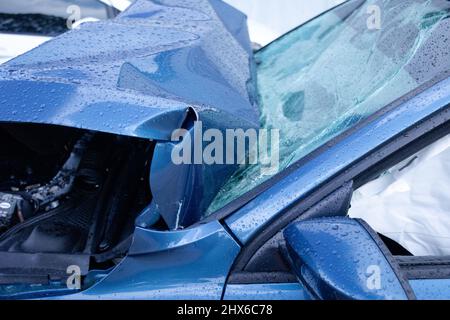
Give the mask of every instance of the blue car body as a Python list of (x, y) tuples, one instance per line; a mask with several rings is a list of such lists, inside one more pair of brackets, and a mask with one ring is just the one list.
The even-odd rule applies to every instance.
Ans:
[[(153, 1), (139, 0), (113, 20), (87, 25), (80, 30), (68, 32), (0, 67), (0, 86), (1, 122), (46, 124), (67, 126), (149, 139), (157, 141), (150, 182), (159, 212), (173, 228), (179, 223), (187, 225), (197, 220), (221, 186), (207, 178), (212, 174), (219, 175), (218, 181), (226, 180), (233, 172), (229, 167), (183, 166), (177, 168), (166, 161), (174, 146), (169, 135), (177, 128), (189, 128), (195, 120), (203, 121), (206, 127), (250, 128), (259, 126), (255, 91), (253, 58), (244, 15), (218, 0), (186, 1)], [(110, 271), (89, 274), (94, 284), (84, 291), (74, 292), (64, 288), (0, 287), (0, 298), (104, 299), (317, 299), (302, 282), (226, 283), (240, 251), (268, 226), (274, 223), (289, 209), (360, 160), (411, 128), (439, 113), (441, 123), (447, 121), (450, 102), (450, 77), (444, 77), (430, 86), (421, 89), (398, 101), (321, 150), (313, 156), (272, 179), (260, 192), (244, 201), (240, 199), (205, 221), (185, 229), (173, 231), (156, 231), (137, 225), (131, 246), (126, 257)], [(449, 279), (419, 280), (409, 281), (417, 299), (450, 298)], [(363, 297), (353, 293), (351, 278), (343, 288), (348, 297), (372, 299), (370, 293)], [(392, 284), (385, 297), (406, 299), (399, 288)], [(180, 186), (170, 185), (174, 178), (180, 181)], [(352, 260), (339, 260), (344, 264), (353, 265)]]
[[(174, 146), (171, 142), (171, 133), (178, 128), (191, 129), (193, 121), (202, 121), (205, 128), (248, 128), (257, 127), (259, 118), (252, 78), (253, 62), (244, 15), (220, 1), (180, 2), (164, 5), (149, 1), (137, 1), (123, 13), (114, 19), (93, 24), (79, 30), (68, 32), (36, 49), (2, 66), (0, 73), (0, 92), (3, 108), (2, 121), (60, 125), (155, 140), (160, 142), (156, 147), (156, 154), (150, 175), (155, 204), (171, 226), (178, 222), (185, 225), (199, 220), (192, 212), (202, 212), (222, 185), (213, 182), (224, 180), (234, 171), (232, 166), (215, 167), (207, 166), (169, 166), (168, 159)], [(177, 178), (184, 187), (174, 192), (172, 186), (167, 181)], [(170, 177), (158, 173), (171, 171)], [(179, 217), (172, 216), (172, 211), (179, 212)], [(211, 174), (222, 179), (211, 180)], [(184, 203), (183, 208), (177, 208), (180, 202)], [(78, 48), (83, 42), (83, 50)]]

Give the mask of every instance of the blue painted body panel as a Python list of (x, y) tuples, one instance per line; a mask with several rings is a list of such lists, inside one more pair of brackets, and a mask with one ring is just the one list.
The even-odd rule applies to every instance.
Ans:
[[(258, 126), (258, 112), (255, 104), (252, 57), (244, 15), (218, 0), (138, 0), (116, 19), (82, 26), (81, 30), (69, 32), (5, 64), (0, 67), (0, 121), (62, 125), (156, 140), (157, 144), (151, 170), (151, 185), (154, 196), (153, 202), (145, 212), (151, 220), (160, 213), (171, 227), (188, 224), (198, 218), (220, 186), (210, 181), (225, 181), (231, 173), (230, 167), (174, 166), (167, 160), (176, 144), (169, 142), (172, 130), (183, 127), (191, 130), (192, 120), (202, 120), (207, 128), (245, 128)], [(226, 279), (241, 248), (218, 221), (190, 229), (162, 232), (137, 227), (129, 254), (107, 275), (101, 275), (89, 289), (69, 296), (64, 288), (42, 288), (38, 294), (25, 289), (19, 295), (9, 294), (11, 298), (28, 298), (52, 295), (65, 299), (220, 299), (226, 287), (224, 299), (310, 299), (301, 284), (274, 284), (226, 285)], [(244, 244), (279, 216), (284, 209), (303, 198), (316, 187), (391, 138), (450, 103), (450, 78), (420, 94), (350, 135), (276, 184), (225, 220), (232, 233)], [(341, 257), (313, 245), (315, 241), (337, 241), (332, 237), (318, 240), (310, 229), (306, 237), (298, 239), (297, 250), (301, 252), (306, 244), (318, 252), (306, 262), (317, 272), (326, 264), (336, 264), (339, 270), (356, 270), (370, 262), (378, 255), (356, 262), (358, 254), (365, 255), (359, 242), (339, 251)], [(344, 276), (329, 281), (346, 281), (345, 291), (354, 298), (404, 298), (386, 263), (380, 258), (375, 261), (381, 265), (391, 281), (387, 291), (376, 294), (358, 295), (353, 291), (361, 279)], [(413, 280), (411, 284), (418, 298), (441, 298), (449, 280)], [(0, 293), (8, 295), (7, 287)], [(172, 181), (183, 181), (176, 186)]]
[(309, 300), (311, 299), (309, 295), (300, 283), (270, 283), (266, 284), (231, 284), (227, 285), (224, 297), (224, 300), (300, 300)]
[[(284, 231), (284, 235), (296, 274), (313, 292), (318, 298), (326, 300), (333, 299), (401, 300), (405, 300), (408, 298), (402, 285), (391, 265), (372, 237), (358, 221), (343, 217), (316, 219), (293, 224)], [(379, 277), (379, 285), (376, 279), (372, 277)]]
[[(189, 107), (194, 108), (199, 120), (208, 121), (212, 113), (216, 117), (228, 117), (230, 128), (243, 124), (259, 126), (258, 108), (253, 104), (254, 92), (250, 91), (252, 56), (250, 52), (250, 41), (242, 35), (247, 33), (244, 14), (229, 8), (223, 13), (215, 10), (218, 0), (174, 1), (162, 1), (138, 0), (119, 16), (111, 20), (85, 24), (78, 30), (69, 31), (18, 57), (0, 66), (0, 121), (54, 124), (159, 140), (170, 140), (170, 133), (182, 125)], [(228, 17), (238, 21), (237, 30), (228, 29), (221, 20)]]
[(421, 279), (419, 280), (409, 280), (410, 284), (416, 295), (417, 299), (422, 300), (450, 300), (450, 279)]
[(261, 231), (263, 227), (276, 219), (283, 210), (306, 196), (309, 192), (376, 148), (400, 133), (407, 128), (412, 126), (433, 113), (446, 107), (450, 102), (450, 79), (446, 79), (421, 93), (389, 112), (383, 115), (364, 127), (358, 130), (304, 165), (284, 179), (280, 181), (251, 201), (226, 220), (228, 226), (244, 245), (251, 238)]
[[(189, 129), (195, 119), (202, 121), (205, 127), (223, 130), (237, 128), (255, 128), (259, 126), (259, 113), (255, 100), (252, 54), (245, 15), (219, 0), (166, 0), (160, 1), (138, 0), (119, 16), (111, 20), (85, 24), (78, 30), (72, 30), (0, 66), (0, 122), (52, 124), (151, 139), (159, 141), (155, 151), (153, 164), (150, 175), (160, 177), (152, 180), (155, 206), (171, 229), (197, 222), (223, 184), (237, 167), (208, 165), (196, 166), (189, 164), (175, 166), (169, 160), (175, 144), (169, 143), (174, 130), (181, 128)], [(186, 181), (178, 184), (175, 193), (173, 181)]]
[(217, 221), (194, 229), (172, 232), (159, 232), (137, 228), (133, 244), (127, 257), (106, 277), (90, 288), (80, 293), (61, 297), (65, 299), (168, 299), (172, 300), (185, 299), (208, 299), (217, 300), (221, 298), (225, 283), (226, 277), (240, 249), (239, 245), (233, 240)]

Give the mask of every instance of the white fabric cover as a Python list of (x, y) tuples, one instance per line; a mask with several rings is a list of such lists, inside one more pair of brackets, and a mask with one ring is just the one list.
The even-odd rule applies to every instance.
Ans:
[(368, 183), (354, 192), (351, 208), (349, 212), (350, 217), (363, 219), (376, 231), (396, 241), (416, 256), (437, 256), (450, 255), (450, 134), (392, 168), (375, 180)]

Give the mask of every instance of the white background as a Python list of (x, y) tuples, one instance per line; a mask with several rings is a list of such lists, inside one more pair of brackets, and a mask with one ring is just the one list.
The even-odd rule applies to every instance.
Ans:
[(307, 21), (332, 7), (344, 2), (343, 0), (226, 0), (224, 1), (237, 8), (248, 16), (248, 23), (251, 40), (259, 44), (264, 45), (268, 43), (297, 26)]

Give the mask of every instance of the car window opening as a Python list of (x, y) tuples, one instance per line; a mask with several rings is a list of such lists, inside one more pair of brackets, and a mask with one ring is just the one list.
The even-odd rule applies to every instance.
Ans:
[(377, 178), (357, 189), (354, 193), (349, 213), (350, 217), (363, 219), (377, 232), (399, 244), (414, 256), (450, 256), (450, 185), (450, 135), (447, 135), (419, 152), (380, 174)]

